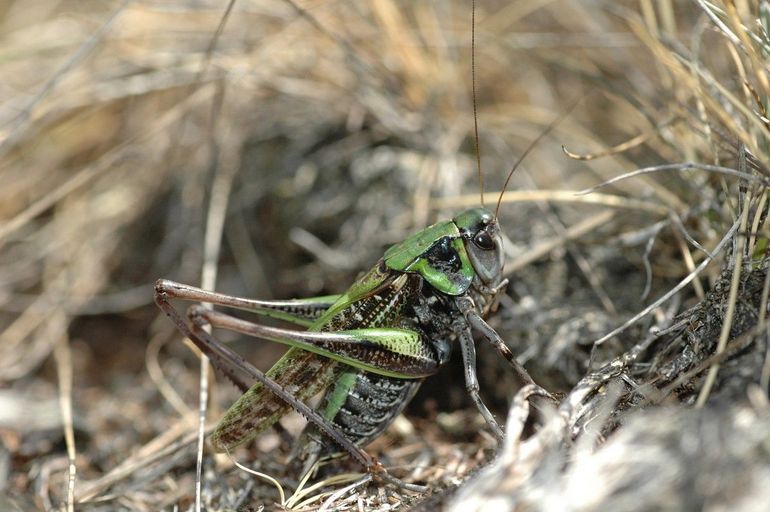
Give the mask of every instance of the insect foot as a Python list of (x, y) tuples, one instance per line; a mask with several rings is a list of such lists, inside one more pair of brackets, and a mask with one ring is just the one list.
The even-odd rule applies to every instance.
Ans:
[(423, 493), (427, 492), (428, 488), (420, 485), (407, 483), (391, 475), (380, 462), (376, 458), (372, 458), (371, 465), (367, 469), (370, 475), (376, 479), (409, 491), (419, 493)]

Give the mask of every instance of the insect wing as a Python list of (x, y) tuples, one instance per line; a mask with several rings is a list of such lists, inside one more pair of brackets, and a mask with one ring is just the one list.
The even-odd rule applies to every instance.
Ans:
[[(260, 383), (256, 383), (239, 398), (228, 410), (209, 439), (219, 452), (228, 451), (255, 438), (259, 434), (270, 427), (291, 410), (291, 406), (263, 387)], [(298, 348), (291, 348), (266, 372), (266, 376), (277, 383), (299, 400), (305, 402), (332, 384), (335, 378), (335, 369), (338, 363), (332, 360)], [(332, 329), (331, 322), (335, 317), (344, 317), (345, 309), (355, 302), (372, 294), (389, 281), (392, 273), (376, 266), (358, 280), (322, 315), (307, 329), (311, 331), (323, 331)]]

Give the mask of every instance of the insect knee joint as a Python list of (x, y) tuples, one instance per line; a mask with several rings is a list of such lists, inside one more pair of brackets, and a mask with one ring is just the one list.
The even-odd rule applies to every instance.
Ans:
[(190, 306), (187, 310), (186, 314), (188, 319), (197, 327), (204, 327), (210, 323), (206, 315), (207, 311), (205, 308), (198, 304), (195, 304)]
[(163, 279), (158, 279), (154, 285), (154, 297), (156, 302), (161, 301), (165, 302), (168, 300), (169, 296), (167, 289), (167, 280)]
[(499, 346), (499, 350), (502, 355), (507, 359), (512, 359), (515, 357), (514, 356), (511, 350), (504, 344), (500, 344)]
[(462, 297), (456, 297), (455, 302), (461, 313), (465, 316), (470, 312), (475, 310), (475, 304), (473, 300), (469, 297), (460, 296)]

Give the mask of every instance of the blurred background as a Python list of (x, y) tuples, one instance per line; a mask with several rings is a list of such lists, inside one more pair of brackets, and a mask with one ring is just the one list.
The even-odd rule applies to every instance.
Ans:
[[(152, 303), (152, 283), (162, 277), (200, 286), (206, 239), (218, 249), (216, 289), (225, 293), (268, 299), (340, 293), (392, 243), (480, 201), (473, 135), (470, 1), (345, 0), (177, 1), (7, 0), (0, 5), (0, 485), (1, 498), (19, 507), (58, 507), (67, 502), (68, 449), (78, 471), (73, 499), (88, 510), (150, 510), (191, 503), (194, 487), (198, 362), (171, 324)], [(720, 275), (722, 256), (672, 300), (623, 334), (591, 351), (593, 342), (644, 308), (701, 263), (736, 220), (741, 198), (736, 179), (695, 171), (647, 174), (583, 196), (573, 193), (645, 166), (694, 161), (737, 168), (742, 148), (749, 152), (747, 168), (762, 171), (767, 152), (766, 2), (484, 0), (476, 2), (476, 91), (485, 204), (493, 206), (512, 164), (555, 118), (563, 119), (531, 152), (514, 175), (499, 213), (507, 240), (509, 291), (492, 323), (539, 383), (554, 392), (567, 392), (588, 370), (629, 349), (645, 332), (702, 299)], [(453, 483), (486, 458), (494, 445), (465, 392), (459, 358), (426, 384), (401, 421), (372, 449), (394, 463), (427, 465), (418, 478)], [(224, 460), (207, 459), (208, 503), (216, 510), (277, 495)], [(514, 381), (494, 352), (480, 345), (479, 370), (483, 396), (503, 418)], [(237, 456), (263, 471), (280, 473), (288, 448), (278, 434), (269, 435)], [(246, 358), (264, 370), (284, 352), (280, 347), (223, 333)], [(238, 393), (225, 382), (213, 387), (209, 416), (214, 422)], [(764, 230), (764, 201), (756, 217), (755, 232)], [(767, 244), (760, 232), (751, 245), (760, 254)]]

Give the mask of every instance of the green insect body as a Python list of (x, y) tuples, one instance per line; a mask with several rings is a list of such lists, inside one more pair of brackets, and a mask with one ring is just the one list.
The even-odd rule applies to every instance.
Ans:
[[(209, 439), (219, 451), (229, 450), (254, 438), (291, 410), (297, 410), (312, 419), (304, 440), (314, 439), (313, 456), (333, 450), (333, 443), (318, 443), (320, 429), (351, 452), (351, 446), (363, 446), (382, 433), (410, 401), (424, 378), (433, 374), (448, 361), (454, 341), (459, 340), (464, 361), (467, 389), (493, 432), (500, 438), (503, 432), (479, 397), (475, 371), (475, 350), (470, 330), (479, 331), (512, 363), (523, 384), (532, 382), (496, 333), (481, 318), (488, 313), (507, 281), (502, 278), (502, 241), (497, 219), (485, 208), (469, 209), (451, 220), (432, 225), (388, 249), (376, 265), (339, 296), (289, 301), (259, 301), (221, 295), (163, 280), (156, 284), (156, 302), (211, 359), (215, 367), (245, 392), (227, 412)], [(200, 329), (205, 323), (291, 346), (288, 352), (264, 375)], [(234, 307), (291, 321), (306, 331), (270, 327), (193, 306), (186, 323), (170, 305), (169, 298), (203, 301)], [(303, 404), (325, 389), (324, 397), (316, 415)]]

